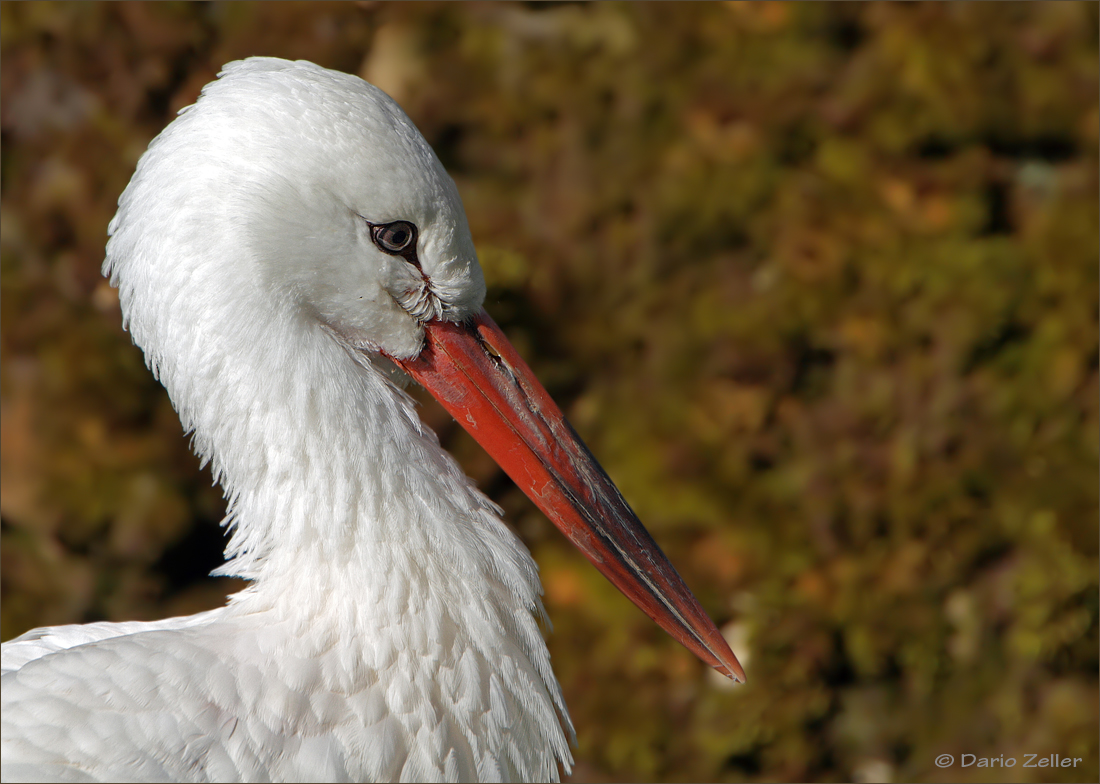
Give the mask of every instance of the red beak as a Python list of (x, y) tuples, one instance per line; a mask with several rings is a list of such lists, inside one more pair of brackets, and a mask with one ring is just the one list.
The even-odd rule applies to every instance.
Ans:
[(744, 671), (721, 634), (540, 383), (484, 309), (465, 323), (434, 321), (425, 324), (425, 347), (415, 359), (393, 360), (426, 389), (471, 434), (539, 508), (621, 592), (700, 659), (737, 681), (745, 682)]

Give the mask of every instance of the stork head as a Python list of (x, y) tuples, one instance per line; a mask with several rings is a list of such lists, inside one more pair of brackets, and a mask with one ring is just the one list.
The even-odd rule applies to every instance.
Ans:
[(257, 135), (249, 140), (273, 154), (282, 187), (262, 201), (249, 198), (249, 204), (259, 208), (255, 222), (257, 249), (272, 288), (294, 299), (353, 346), (399, 357), (415, 356), (423, 344), (423, 324), (434, 319), (461, 320), (480, 311), (485, 285), (456, 186), (418, 130), (390, 97), (362, 79), (309, 64), (254, 58), (228, 67), (223, 76), (206, 90), (208, 99), (220, 98), (222, 91), (235, 94), (221, 105), (232, 112), (230, 123), (249, 123)]
[(130, 215), (139, 211), (165, 224), (157, 237), (169, 241), (184, 219), (184, 229), (203, 234), (212, 258), (231, 235), (243, 276), (236, 294), (255, 287), (272, 303), (284, 304), (323, 323), (350, 345), (399, 357), (415, 356), (423, 344), (423, 323), (438, 318), (459, 321), (478, 312), (485, 294), (484, 281), (456, 186), (416, 127), (389, 96), (359, 78), (310, 64), (267, 57), (228, 63), (217, 80), (204, 87), (201, 98), (154, 140), (121, 200), (112, 228), (105, 271), (122, 280), (126, 306), (126, 266), (153, 253), (132, 252), (149, 233), (149, 218), (139, 225)]
[[(120, 288), (122, 307), (134, 336), (176, 401), (187, 400), (188, 372), (177, 372), (179, 355), (191, 352), (190, 369), (212, 364), (204, 349), (216, 345), (224, 356), (258, 356), (242, 349), (259, 341), (281, 347), (238, 312), (246, 301), (252, 313), (278, 312), (284, 325), (320, 327), (334, 340), (373, 363), (390, 359), (432, 393), (601, 572), (652, 618), (706, 662), (740, 681), (745, 674), (717, 629), (530, 370), (481, 307), (486, 289), (457, 189), (420, 133), (391, 98), (358, 78), (302, 62), (255, 58), (231, 64), (150, 146), (119, 203), (104, 270)], [(202, 432), (184, 403), (179, 410), (186, 425)], [(199, 337), (180, 338), (180, 324), (195, 325)], [(211, 302), (218, 310), (218, 324), (196, 323), (207, 317)]]

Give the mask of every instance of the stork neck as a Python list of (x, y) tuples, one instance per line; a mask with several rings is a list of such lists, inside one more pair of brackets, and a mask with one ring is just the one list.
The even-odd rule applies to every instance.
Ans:
[(447, 538), (452, 520), (482, 516), (492, 510), (419, 420), (412, 400), (363, 357), (358, 357), (317, 324), (302, 320), (290, 331), (298, 341), (258, 341), (253, 356), (220, 365), (232, 376), (210, 385), (224, 392), (205, 396), (195, 414), (196, 448), (211, 458), (215, 475), (225, 488), (229, 504), (227, 520), (234, 532), (227, 553), (232, 559), (222, 571), (258, 580), (286, 559), (298, 562), (311, 553), (331, 565), (370, 568), (382, 550), (422, 551), (431, 538)]
[(186, 390), (188, 406), (180, 406), (181, 416), (194, 427), (196, 451), (211, 460), (214, 475), (225, 486), (232, 537), (227, 551), (230, 561), (218, 571), (254, 581), (247, 594), (262, 606), (279, 606), (284, 613), (308, 615), (324, 604), (342, 604), (372, 631), (423, 614), (428, 624), (439, 621), (443, 600), (454, 605), (446, 613), (458, 623), (479, 624), (493, 617), (492, 628), (521, 641), (536, 659), (546, 655), (536, 622), (541, 610), (537, 569), (526, 550), (420, 420), (411, 399), (376, 368), (347, 349), (324, 328), (300, 320), (294, 324), (268, 325), (259, 335), (240, 335), (233, 345), (233, 361), (218, 356), (216, 344), (199, 353), (203, 361), (172, 376), (193, 379), (210, 376), (188, 390), (172, 389), (174, 400)]

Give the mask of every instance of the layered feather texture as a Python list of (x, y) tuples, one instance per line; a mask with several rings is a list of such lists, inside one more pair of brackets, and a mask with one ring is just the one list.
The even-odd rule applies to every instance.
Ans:
[[(192, 617), (148, 623), (105, 623), (36, 630), (3, 646), (3, 776), (5, 781), (272, 780), (390, 781), (558, 779), (560, 765), (569, 770), (571, 728), (538, 623), (543, 614), (536, 566), (520, 542), (423, 425), (376, 350), (407, 357), (420, 350), (421, 322), (400, 303), (433, 303), (432, 310), (458, 320), (479, 308), (485, 290), (457, 191), (429, 147), (394, 102), (361, 80), (304, 63), (258, 58), (232, 64), (150, 147), (119, 204), (104, 269), (119, 290), (126, 326), (167, 389), (197, 452), (225, 489), (232, 535), (223, 572), (253, 581), (224, 608)], [(418, 225), (423, 275), (373, 247), (365, 223), (399, 219)]]

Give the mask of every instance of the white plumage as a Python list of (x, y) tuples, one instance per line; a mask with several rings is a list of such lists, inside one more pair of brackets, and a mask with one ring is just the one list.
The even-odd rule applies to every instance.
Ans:
[[(392, 99), (359, 79), (306, 63), (257, 58), (231, 64), (145, 153), (112, 221), (104, 271), (119, 289), (125, 324), (173, 401), (199, 455), (225, 489), (232, 535), (222, 572), (253, 581), (224, 607), (194, 616), (147, 623), (107, 623), (39, 629), (3, 645), (3, 780), (127, 781), (180, 780), (553, 780), (570, 767), (572, 730), (537, 622), (543, 612), (536, 566), (523, 546), (419, 420), (397, 366), (422, 352), (426, 323), (463, 322), (478, 314), (485, 288), (457, 190), (422, 137)], [(401, 220), (417, 227), (416, 260), (382, 251), (371, 227)]]

